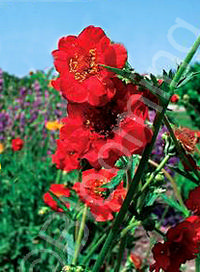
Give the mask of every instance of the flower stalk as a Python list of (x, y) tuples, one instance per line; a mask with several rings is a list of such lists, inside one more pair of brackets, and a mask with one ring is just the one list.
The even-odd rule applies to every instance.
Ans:
[(165, 165), (167, 163), (171, 156), (170, 154), (167, 154), (161, 162), (156, 169), (150, 176), (146, 183), (145, 183), (141, 189), (141, 191), (142, 193), (153, 180), (156, 176), (161, 170)]
[(86, 219), (87, 213), (87, 207), (85, 204), (84, 208), (81, 222), (79, 231), (78, 236), (75, 247), (75, 250), (72, 262), (73, 265), (76, 265), (78, 259), (78, 255), (80, 250), (81, 244), (81, 242), (83, 235)]

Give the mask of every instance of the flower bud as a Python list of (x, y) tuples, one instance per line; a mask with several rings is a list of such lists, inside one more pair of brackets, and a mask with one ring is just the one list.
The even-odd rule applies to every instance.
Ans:
[(183, 95), (183, 98), (184, 102), (189, 102), (190, 97), (188, 96), (190, 95), (187, 94)]

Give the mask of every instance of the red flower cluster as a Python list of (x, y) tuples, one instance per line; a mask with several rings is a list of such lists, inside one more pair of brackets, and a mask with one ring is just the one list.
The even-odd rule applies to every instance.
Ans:
[(144, 103), (142, 97), (143, 93), (137, 89), (136, 85), (130, 84), (126, 85), (111, 72), (99, 65), (102, 64), (120, 68), (124, 66), (127, 58), (127, 54), (125, 49), (122, 45), (111, 43), (101, 28), (89, 26), (77, 37), (73, 36), (62, 38), (59, 42), (59, 49), (52, 52), (55, 59), (55, 66), (60, 74), (59, 78), (52, 82), (53, 86), (57, 89), (61, 91), (64, 97), (68, 99), (68, 116), (62, 120), (63, 126), (60, 131), (60, 137), (57, 143), (57, 148), (56, 152), (53, 156), (53, 161), (58, 168), (68, 171), (79, 168), (81, 168), (81, 159), (87, 159), (91, 166), (99, 170), (103, 166), (107, 168), (113, 167), (117, 159), (122, 155), (141, 154), (146, 144), (151, 140), (152, 132), (144, 122), (148, 116), (148, 108)]
[(68, 36), (60, 39), (58, 45), (58, 50), (53, 51), (54, 62), (56, 69), (59, 73), (59, 78), (51, 82), (54, 88), (62, 92), (63, 96), (72, 102), (82, 103), (87, 102), (92, 105), (97, 106), (105, 105), (115, 94), (116, 90), (111, 79), (113, 73), (102, 67), (101, 64), (118, 68), (123, 68), (127, 59), (127, 52), (123, 45), (112, 43), (101, 28), (92, 26), (88, 26), (77, 36)]
[(109, 182), (118, 172), (112, 172), (108, 170), (102, 169), (98, 171), (92, 169), (83, 172), (82, 177), (82, 183), (78, 182), (74, 184), (73, 188), (77, 193), (82, 201), (89, 207), (91, 212), (95, 218), (95, 220), (100, 222), (114, 219), (113, 218), (113, 212), (118, 212), (120, 209), (124, 199), (126, 195), (126, 191), (123, 187), (123, 182), (107, 197), (108, 191), (106, 188), (102, 188), (101, 186)]
[(148, 116), (148, 107), (143, 103), (142, 94), (138, 92), (136, 87), (131, 84), (125, 85), (117, 78), (112, 79), (114, 86), (116, 86), (117, 91), (113, 99), (104, 106), (100, 107), (96, 107), (92, 106), (87, 103), (68, 103), (68, 117), (62, 120), (63, 126), (60, 131), (60, 138), (57, 142), (57, 150), (53, 157), (53, 162), (56, 163), (57, 167), (68, 171), (75, 169), (80, 168), (80, 159), (87, 159), (93, 168), (101, 168), (101, 166), (108, 168), (113, 167), (117, 159), (123, 155), (129, 156), (132, 154), (141, 154), (146, 144), (151, 140), (152, 132), (145, 123), (145, 121)]
[[(64, 204), (65, 202), (66, 207), (69, 208), (69, 203), (66, 202), (65, 198), (66, 198), (70, 196), (70, 190), (67, 188), (66, 188), (64, 184), (52, 184), (50, 187), (49, 191), (53, 193), (56, 196), (61, 199)], [(54, 210), (58, 212), (63, 212), (63, 209), (60, 208), (57, 203), (53, 198), (49, 192), (48, 192), (44, 194), (43, 198), (45, 203), (49, 206)]]
[(52, 81), (52, 85), (68, 100), (67, 110), (68, 116), (62, 120), (62, 126), (57, 144), (57, 149), (52, 159), (58, 168), (67, 171), (81, 169), (83, 160), (86, 160), (94, 169), (83, 172), (83, 178), (82, 183), (76, 183), (73, 188), (77, 193), (83, 202), (90, 207), (91, 212), (97, 221), (101, 221), (112, 220), (114, 212), (118, 212), (121, 206), (126, 193), (122, 183), (108, 196), (108, 191), (100, 186), (108, 182), (116, 173), (115, 169), (111, 172), (104, 169), (113, 168), (117, 160), (123, 155), (128, 156), (142, 153), (147, 143), (151, 141), (152, 136), (152, 132), (145, 122), (148, 117), (148, 107), (145, 105), (143, 97), (149, 97), (148, 90), (141, 91), (134, 84), (125, 84), (112, 72), (103, 67), (101, 64), (118, 68), (123, 68), (127, 59), (127, 53), (124, 47), (119, 44), (111, 43), (110, 39), (106, 36), (102, 29), (92, 26), (88, 26), (78, 37), (72, 36), (67, 36), (59, 40), (58, 50), (53, 51), (54, 63), (59, 75), (57, 79)]
[(167, 235), (167, 240), (163, 243), (157, 243), (153, 248), (153, 255), (156, 262), (151, 266), (150, 271), (159, 272), (161, 268), (166, 272), (180, 272), (180, 266), (188, 260), (194, 259), (199, 251), (200, 243), (200, 217), (196, 216), (192, 216), (168, 230)]
[(22, 149), (24, 145), (24, 141), (21, 139), (19, 138), (15, 138), (17, 139), (12, 139), (12, 147), (13, 151), (17, 151)]

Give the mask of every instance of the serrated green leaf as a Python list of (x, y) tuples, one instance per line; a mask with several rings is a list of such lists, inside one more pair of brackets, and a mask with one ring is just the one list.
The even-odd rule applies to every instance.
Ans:
[(179, 211), (183, 214), (184, 214), (184, 216), (188, 217), (190, 213), (187, 209), (187, 208), (180, 205), (179, 204), (179, 203), (174, 200), (175, 199), (170, 198), (166, 195), (165, 194), (161, 194), (160, 196), (165, 203)]
[(199, 75), (200, 75), (200, 72), (192, 72), (192, 73), (181, 79), (177, 85), (176, 89), (181, 88), (182, 87), (195, 77)]
[(158, 82), (156, 77), (152, 74), (150, 72), (150, 76), (151, 80), (155, 86), (158, 86)]

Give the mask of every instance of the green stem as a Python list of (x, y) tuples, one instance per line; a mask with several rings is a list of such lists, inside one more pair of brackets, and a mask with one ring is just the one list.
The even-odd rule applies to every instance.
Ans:
[(186, 156), (185, 152), (183, 151), (182, 147), (178, 141), (175, 135), (168, 119), (167, 116), (164, 116), (164, 122), (167, 128), (170, 133), (170, 137), (171, 136), (176, 148), (178, 153), (179, 153), (180, 157), (180, 159), (182, 159), (187, 165), (190, 169), (190, 170), (194, 172), (194, 173), (198, 178), (200, 181), (200, 175), (198, 171), (192, 166), (190, 162)]
[(80, 250), (81, 242), (84, 230), (86, 219), (87, 211), (87, 207), (85, 204), (82, 217), (82, 221), (81, 222), (78, 236), (75, 247), (75, 250), (72, 262), (73, 265), (76, 265), (78, 257), (79, 252)]
[(184, 72), (190, 62), (197, 50), (200, 44), (200, 36), (199, 36), (189, 51), (185, 59), (181, 64), (174, 77), (170, 85), (171, 92), (172, 90), (173, 92), (176, 87)]
[(98, 238), (98, 242), (97, 240), (91, 249), (90, 249), (88, 253), (84, 259), (82, 263), (82, 265), (86, 265), (95, 251), (99, 246), (105, 239), (107, 235), (105, 232), (104, 234), (99, 240)]
[(147, 181), (143, 186), (141, 189), (141, 192), (140, 193), (144, 191), (146, 188), (153, 180), (156, 176), (161, 170), (165, 165), (171, 156), (169, 154), (164, 157), (164, 158), (153, 173), (152, 173)]
[(62, 175), (62, 170), (59, 169), (57, 172), (55, 183), (58, 184), (61, 179)]
[(195, 260), (195, 269), (196, 267), (195, 272), (200, 272), (200, 257), (198, 254), (197, 257)]
[[(160, 170), (163, 172), (165, 176), (170, 182), (173, 188), (174, 192), (176, 198), (180, 204), (180, 205), (185, 206), (178, 188), (175, 181), (169, 173), (164, 169), (164, 168)], [(149, 163), (155, 167), (158, 167), (158, 164), (154, 161), (150, 159), (149, 158)]]
[(121, 238), (119, 250), (118, 252), (116, 265), (114, 269), (114, 272), (119, 272), (120, 270), (121, 263), (124, 253), (124, 252), (126, 245), (127, 237), (125, 236), (122, 238)]
[[(103, 247), (93, 268), (92, 272), (98, 272), (100, 269), (108, 252), (112, 245), (112, 243), (120, 228), (120, 226), (123, 220), (131, 202), (134, 196), (140, 181), (145, 172), (148, 162), (149, 157), (152, 151), (154, 145), (165, 113), (169, 103), (169, 99), (165, 104), (161, 112), (157, 114), (154, 123), (154, 133), (151, 141), (146, 147), (144, 151), (137, 170), (135, 175), (131, 183), (125, 199), (119, 212), (115, 220)], [(189, 52), (184, 61), (179, 68), (172, 81), (170, 84), (170, 90), (173, 92), (182, 75), (185, 70), (186, 66), (188, 65), (196, 51), (200, 43), (200, 37), (199, 37)]]
[(138, 222), (131, 223), (125, 228), (123, 229), (121, 233), (121, 237), (124, 237), (127, 233), (127, 232), (135, 227), (139, 226), (140, 225), (140, 221), (136, 221)]

